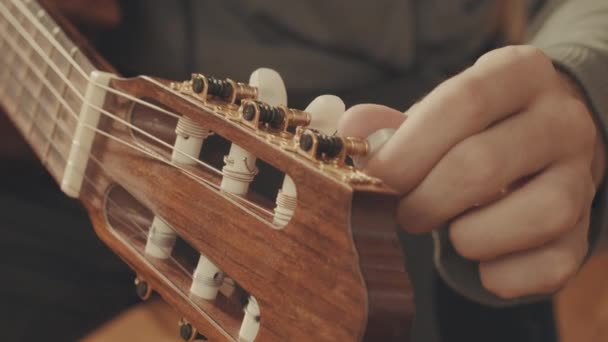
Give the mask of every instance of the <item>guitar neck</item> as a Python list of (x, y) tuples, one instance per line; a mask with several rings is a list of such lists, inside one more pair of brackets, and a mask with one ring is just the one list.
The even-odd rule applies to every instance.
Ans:
[(63, 177), (80, 113), (83, 107), (84, 96), (91, 72), (97, 69), (93, 62), (74, 40), (73, 32), (68, 35), (65, 30), (66, 25), (54, 14), (52, 15), (35, 0), (0, 0), (0, 7), (0, 89), (0, 104), (51, 175), (60, 183)]

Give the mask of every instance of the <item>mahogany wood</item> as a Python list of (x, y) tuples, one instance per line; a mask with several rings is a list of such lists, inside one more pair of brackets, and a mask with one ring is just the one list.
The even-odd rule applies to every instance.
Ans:
[[(208, 256), (242, 287), (257, 298), (261, 308), (261, 327), (257, 341), (378, 341), (407, 341), (414, 311), (412, 289), (408, 279), (401, 248), (396, 234), (395, 195), (388, 188), (366, 185), (349, 185), (325, 174), (312, 164), (265, 141), (255, 134), (208, 111), (200, 105), (167, 89), (165, 81), (154, 81), (146, 77), (112, 81), (113, 88), (140, 98), (152, 98), (175, 113), (186, 115), (225, 138), (248, 149), (258, 157), (291, 176), (298, 187), (298, 206), (290, 223), (283, 230), (276, 230), (271, 226), (268, 215), (252, 216), (253, 207), (239, 206), (211, 186), (205, 185), (175, 168), (103, 135), (97, 135), (86, 174), (87, 178), (80, 199), (88, 211), (97, 234), (167, 301), (212, 340), (236, 340), (242, 312), (237, 299), (230, 296), (207, 302), (191, 298), (188, 294), (191, 278), (191, 268), (179, 252), (168, 262), (150, 259), (142, 254), (142, 238), (152, 213), (162, 216), (190, 246)], [(97, 69), (108, 71), (113, 69), (45, 0), (46, 8)], [(99, 125), (101, 130), (121, 140), (144, 147), (128, 127), (104, 117)], [(104, 109), (130, 121), (131, 102), (108, 94)], [(191, 167), (187, 171), (214, 185), (219, 179), (201, 167)], [(125, 202), (119, 207), (128, 211), (136, 224), (120, 220), (122, 214), (110, 205), (119, 199)], [(42, 151), (39, 143), (28, 137), (35, 150)], [(136, 226), (143, 227), (141, 231), (131, 231)]]
[[(351, 188), (323, 174), (314, 167), (275, 146), (266, 144), (255, 134), (234, 127), (232, 122), (201, 110), (200, 106), (144, 78), (112, 82), (115, 88), (139, 97), (155, 98), (166, 107), (195, 119), (202, 125), (242, 146), (249, 146), (254, 154), (289, 174), (297, 184), (299, 205), (291, 222), (283, 231), (274, 230), (269, 223), (255, 219), (214, 191), (194, 181), (177, 170), (109, 139), (97, 138), (95, 155), (105, 170), (96, 170), (90, 175), (104, 174), (123, 187), (148, 208), (168, 221), (185, 240), (212, 260), (258, 299), (262, 310), (262, 327), (259, 340), (299, 340), (314, 337), (319, 340), (360, 340), (367, 330), (366, 340), (406, 340), (413, 310), (411, 288), (404, 270), (403, 256), (397, 238), (394, 217), (395, 198), (390, 191), (364, 186)], [(196, 326), (205, 327), (204, 321), (194, 313), (202, 308), (186, 298), (190, 279), (182, 278), (171, 285), (180, 289), (181, 296), (167, 288), (167, 279), (159, 281), (145, 265), (150, 263), (139, 253), (125, 248), (112, 233), (108, 233), (106, 225), (96, 225), (97, 233), (143, 275), (170, 303), (179, 307)], [(115, 122), (106, 122), (105, 130), (122, 139), (133, 139), (128, 128)], [(127, 118), (130, 106), (109, 100), (105, 105)], [(104, 186), (99, 191), (87, 191), (82, 198), (95, 197), (94, 193), (103, 193)], [(234, 338), (236, 331), (227, 331)], [(200, 176), (210, 178), (201, 171)]]

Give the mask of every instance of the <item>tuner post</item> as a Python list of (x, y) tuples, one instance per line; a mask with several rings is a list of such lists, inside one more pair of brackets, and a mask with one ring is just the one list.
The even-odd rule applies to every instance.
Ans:
[[(313, 100), (306, 108), (303, 113), (308, 114), (306, 123), (310, 128), (315, 129), (324, 134), (329, 134), (335, 131), (339, 120), (345, 110), (345, 106), (343, 102), (339, 97), (332, 95), (321, 95)], [(295, 183), (287, 173), (284, 177), (283, 185), (279, 191), (275, 201), (276, 205), (274, 210), (273, 223), (275, 228), (280, 229), (286, 226), (293, 216), (297, 205), (297, 191)]]
[(140, 299), (145, 301), (145, 300), (149, 299), (152, 293), (152, 289), (147, 282), (140, 278), (141, 277), (136, 277), (134, 282), (135, 286), (135, 290), (137, 295)]
[(225, 276), (223, 272), (210, 260), (205, 255), (201, 254), (196, 268), (194, 272), (191, 286), (190, 293), (205, 300), (212, 300), (216, 298)]
[(155, 216), (149, 229), (145, 249), (145, 254), (158, 259), (166, 259), (170, 257), (177, 238), (176, 234), (172, 228), (159, 217)]
[[(176, 137), (171, 157), (171, 161), (179, 164), (188, 165), (196, 165), (205, 139), (213, 134), (211, 131), (202, 127), (196, 122), (187, 116), (183, 115), (178, 119), (175, 131)], [(146, 255), (159, 259), (166, 259), (170, 257), (176, 241), (177, 236), (173, 229), (159, 217), (155, 216), (149, 230), (145, 250)]]
[(182, 318), (178, 323), (179, 327), (179, 332), (180, 336), (183, 340), (187, 342), (198, 341), (205, 341), (209, 339), (202, 334), (198, 332), (198, 330), (194, 327), (189, 322)]
[(239, 332), (239, 341), (246, 342), (253, 342), (257, 336), (260, 326), (260, 322), (261, 318), (260, 313), (260, 308), (257, 301), (254, 296), (249, 296), (247, 303), (244, 309), (244, 315), (242, 323)]
[(325, 162), (333, 162), (341, 165), (345, 165), (347, 156), (357, 157), (364, 156), (368, 153), (369, 148), (367, 140), (353, 137), (343, 137), (326, 135), (312, 129), (299, 129), (297, 135), (298, 151), (310, 159)]
[(247, 84), (228, 79), (220, 79), (195, 73), (191, 75), (191, 80), (187, 82), (192, 93), (205, 103), (209, 97), (214, 97), (219, 98), (230, 103), (235, 103), (238, 101), (245, 99), (256, 99), (258, 94), (258, 89)]
[(241, 121), (247, 125), (256, 129), (265, 129), (277, 131), (287, 131), (290, 127), (307, 126), (311, 123), (311, 115), (307, 112), (289, 108), (283, 105), (273, 106), (259, 101), (251, 100), (246, 100), (241, 103), (239, 111), (241, 117)]

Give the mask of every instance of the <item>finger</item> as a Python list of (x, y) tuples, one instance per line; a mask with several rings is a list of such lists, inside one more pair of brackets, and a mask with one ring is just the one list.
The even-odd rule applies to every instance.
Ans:
[(589, 215), (585, 215), (583, 219), (577, 224), (575, 229), (562, 237), (543, 247), (502, 257), (486, 262), (481, 262), (479, 267), (481, 282), (486, 289), (500, 297), (508, 299), (527, 295), (552, 293), (564, 286), (566, 282), (576, 274), (587, 253), (588, 248), (587, 235), (589, 223)]
[(382, 179), (404, 193), (412, 189), (431, 169), (449, 149), (466, 138), (482, 131), (492, 124), (523, 108), (546, 87), (548, 70), (554, 69), (543, 54), (532, 48), (518, 47), (494, 51), (467, 70), (442, 84), (408, 112), (408, 123), (401, 126), (394, 136), (370, 161), (367, 167), (367, 172)]
[(341, 118), (338, 124), (338, 135), (343, 136), (366, 138), (374, 132), (384, 128), (396, 128), (400, 126), (406, 118), (405, 114), (397, 110), (384, 106), (372, 104), (356, 105), (347, 110)]
[(468, 212), (451, 222), (449, 229), (451, 242), (458, 253), (467, 259), (478, 260), (489, 260), (505, 254), (531, 249), (543, 245), (548, 241), (552, 241), (576, 227), (576, 223), (586, 214), (594, 194), (594, 187), (589, 170), (584, 161), (577, 160), (573, 162), (556, 164), (534, 178), (527, 184), (519, 188), (512, 193), (496, 202), (485, 207)]
[[(555, 108), (556, 98), (547, 97), (528, 110), (507, 119), (483, 132), (466, 139), (450, 150), (415, 189), (402, 199), (399, 210), (400, 222), (408, 222), (408, 229), (415, 232), (428, 231), (468, 209), (474, 206), (485, 203), (495, 198), (499, 192), (517, 180), (540, 171), (563, 154), (564, 150), (573, 148), (578, 143), (566, 138), (575, 131), (569, 115), (554, 115), (561, 109)], [(564, 137), (556, 142), (555, 136)]]

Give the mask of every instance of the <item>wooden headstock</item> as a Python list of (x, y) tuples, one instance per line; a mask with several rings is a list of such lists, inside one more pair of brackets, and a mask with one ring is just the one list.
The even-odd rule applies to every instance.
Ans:
[[(287, 108), (284, 94), (229, 80), (219, 80), (196, 74), (186, 82), (174, 82), (148, 77), (125, 79), (98, 70), (113, 71), (56, 13), (52, 18), (34, 1), (0, 0), (2, 43), (11, 53), (3, 62), (12, 66), (2, 74), (18, 86), (1, 89), (0, 100), (8, 115), (67, 194), (78, 197), (89, 211), (96, 233), (135, 270), (139, 295), (147, 297), (152, 289), (185, 316), (180, 331), (186, 339), (194, 338), (196, 329), (211, 340), (300, 341), (407, 341), (414, 310), (412, 289), (408, 279), (395, 222), (396, 194), (383, 184), (347, 165), (347, 156), (366, 154), (368, 146), (363, 139), (341, 138), (306, 128), (320, 121), (309, 112)], [(275, 77), (267, 73), (250, 80), (250, 84)]]
[[(98, 135), (92, 153), (98, 162), (90, 164), (88, 174), (92, 182), (85, 185), (81, 196), (92, 215), (96, 231), (155, 291), (184, 314), (185, 319), (209, 337), (237, 340), (244, 308), (239, 297), (244, 291), (257, 299), (261, 313), (258, 341), (297, 341), (307, 339), (335, 341), (382, 340), (407, 340), (413, 312), (413, 297), (396, 232), (394, 193), (379, 181), (366, 176), (342, 163), (311, 158), (299, 153), (298, 136), (281, 130), (255, 128), (246, 123), (240, 106), (216, 99), (202, 101), (170, 82), (146, 77), (111, 81), (111, 88), (130, 95), (133, 100), (108, 94), (105, 107), (126, 122), (141, 123), (142, 130), (171, 142), (176, 120), (159, 111), (138, 104), (134, 99), (153, 101), (157, 107), (171, 113), (179, 113), (221, 137), (204, 145), (202, 155), (212, 155), (216, 146), (222, 146), (222, 138), (245, 147), (257, 157), (293, 179), (297, 189), (297, 207), (289, 223), (280, 229), (273, 223), (271, 214), (275, 204), (252, 191), (241, 201), (219, 190), (220, 176), (201, 165), (183, 165), (178, 168), (157, 159), (157, 155), (169, 161), (170, 151), (116, 120), (101, 119), (100, 129), (130, 144), (140, 147), (139, 151), (108, 137)], [(215, 300), (204, 300), (190, 294), (192, 275), (197, 259), (192, 257), (193, 250), (204, 254), (238, 285), (234, 292), (226, 282)], [(155, 214), (171, 226), (189, 248), (176, 247), (171, 258), (163, 260), (145, 255), (146, 233)], [(255, 178), (264, 179), (263, 169)]]

